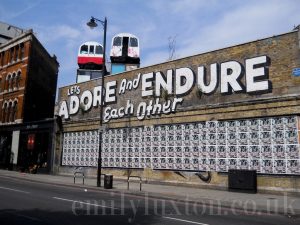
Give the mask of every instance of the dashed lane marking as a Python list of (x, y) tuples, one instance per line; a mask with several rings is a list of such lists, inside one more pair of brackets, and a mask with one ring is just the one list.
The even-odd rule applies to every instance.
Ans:
[(0, 187), (0, 189), (8, 190), (11, 191), (23, 193), (28, 194), (31, 192), (29, 192), (16, 189), (9, 188), (5, 187)]
[(120, 208), (113, 207), (104, 205), (95, 204), (87, 202), (80, 201), (76, 200), (61, 198), (57, 197), (53, 197), (53, 198), (58, 200), (71, 202), (75, 203), (79, 203), (83, 204), (88, 205), (99, 207), (108, 208), (113, 209), (120, 210)]
[(165, 216), (162, 218), (173, 220), (179, 221), (187, 223), (195, 224), (202, 225), (210, 225), (208, 224), (202, 223), (193, 221), (185, 220), (177, 218), (169, 217), (165, 217)]

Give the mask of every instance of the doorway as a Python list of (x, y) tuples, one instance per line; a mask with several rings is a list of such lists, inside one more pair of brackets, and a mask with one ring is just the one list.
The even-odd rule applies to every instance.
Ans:
[(38, 170), (49, 171), (49, 161), (51, 150), (49, 144), (49, 140), (50, 136), (49, 132), (27, 132), (21, 134), (20, 143), (19, 147), (20, 151), (18, 162), (18, 164), (23, 172), (36, 173)]

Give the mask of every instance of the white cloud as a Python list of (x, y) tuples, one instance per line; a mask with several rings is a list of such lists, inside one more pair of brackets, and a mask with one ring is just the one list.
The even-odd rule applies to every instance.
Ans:
[(73, 40), (79, 38), (81, 33), (80, 30), (78, 30), (70, 26), (66, 25), (58, 25), (56, 26), (50, 26), (46, 28), (39, 27), (38, 30), (38, 34), (39, 38), (45, 42), (55, 42), (55, 41), (64, 39), (67, 40)]
[[(21, 16), (24, 14), (25, 14), (35, 7), (39, 5), (41, 1), (40, 0), (38, 1), (33, 1), (19, 2), (17, 3), (21, 5), (21, 7), (12, 7), (12, 9), (10, 10), (6, 8), (2, 8), (0, 5), (0, 18), (5, 18), (5, 20), (12, 20)], [(22, 4), (23, 3), (25, 4)], [(19, 8), (21, 9), (18, 9)]]
[[(292, 24), (300, 21), (300, 16), (297, 12), (300, 8), (294, 4), (296, 1), (288, 1), (292, 4), (287, 4), (283, 1), (272, 1), (272, 5), (269, 1), (260, 1), (255, 4), (251, 3), (242, 5), (234, 10), (227, 12), (224, 16), (219, 18), (215, 23), (199, 28), (197, 32), (186, 34), (184, 38), (186, 38), (182, 45), (179, 46), (179, 51), (181, 55), (185, 56), (225, 47), (250, 41), (290, 31), (292, 30)], [(196, 27), (196, 24), (190, 26)]]
[[(14, 21), (18, 21), (18, 14), (23, 16), (25, 20), (18, 25), (33, 28), (39, 39), (48, 51), (57, 55), (60, 63), (60, 82), (64, 83), (70, 80), (75, 81), (77, 65), (76, 58), (79, 46), (86, 41), (99, 41), (102, 45), (103, 31), (101, 25), (92, 31), (85, 25), (90, 15), (98, 16), (102, 20), (106, 15), (108, 20), (107, 45), (108, 60), (112, 35), (122, 32), (133, 33), (139, 37), (141, 49), (141, 62), (143, 66), (165, 62), (168, 57), (168, 36), (176, 36), (176, 55), (182, 57), (217, 49), (290, 31), (296, 25), (300, 23), (300, 5), (298, 0), (250, 0), (246, 1), (234, 0), (221, 1), (217, 0), (153, 0), (149, 1), (129, 0), (125, 1), (97, 0), (88, 0), (83, 7), (77, 7), (82, 4), (79, 0), (70, 2), (54, 0), (45, 4), (41, 4), (35, 8), (24, 1), (15, 9), (16, 15), (12, 11), (12, 3), (6, 3), (6, 7), (0, 4), (0, 16), (4, 21), (9, 22), (9, 16), (17, 16)], [(43, 10), (47, 10), (45, 16), (41, 17)], [(33, 17), (24, 17), (30, 12)]]

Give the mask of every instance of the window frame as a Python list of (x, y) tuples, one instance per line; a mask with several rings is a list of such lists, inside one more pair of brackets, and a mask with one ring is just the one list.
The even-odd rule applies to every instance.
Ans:
[[(130, 37), (130, 42), (129, 40), (130, 46), (131, 47), (138, 47), (138, 39), (134, 37)], [(132, 41), (133, 39), (135, 43), (133, 43), (137, 45), (132, 45)]]
[[(118, 36), (114, 38), (113, 42), (113, 46), (121, 47), (123, 43), (123, 38), (119, 36)], [(120, 40), (120, 44), (117, 45), (116, 43), (116, 39), (119, 39)]]

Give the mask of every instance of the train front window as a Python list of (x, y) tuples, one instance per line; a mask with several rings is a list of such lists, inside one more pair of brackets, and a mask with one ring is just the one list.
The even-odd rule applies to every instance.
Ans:
[(138, 47), (138, 42), (136, 38), (130, 38), (130, 46), (133, 47)]
[(90, 47), (89, 54), (94, 54), (94, 46), (92, 44)]
[(103, 51), (102, 46), (98, 45), (96, 47), (96, 54), (103, 54)]
[(115, 37), (114, 40), (113, 45), (116, 46), (121, 46), (122, 40), (122, 38), (120, 37)]
[(80, 50), (80, 54), (87, 54), (88, 52), (88, 46), (86, 45), (82, 45)]

